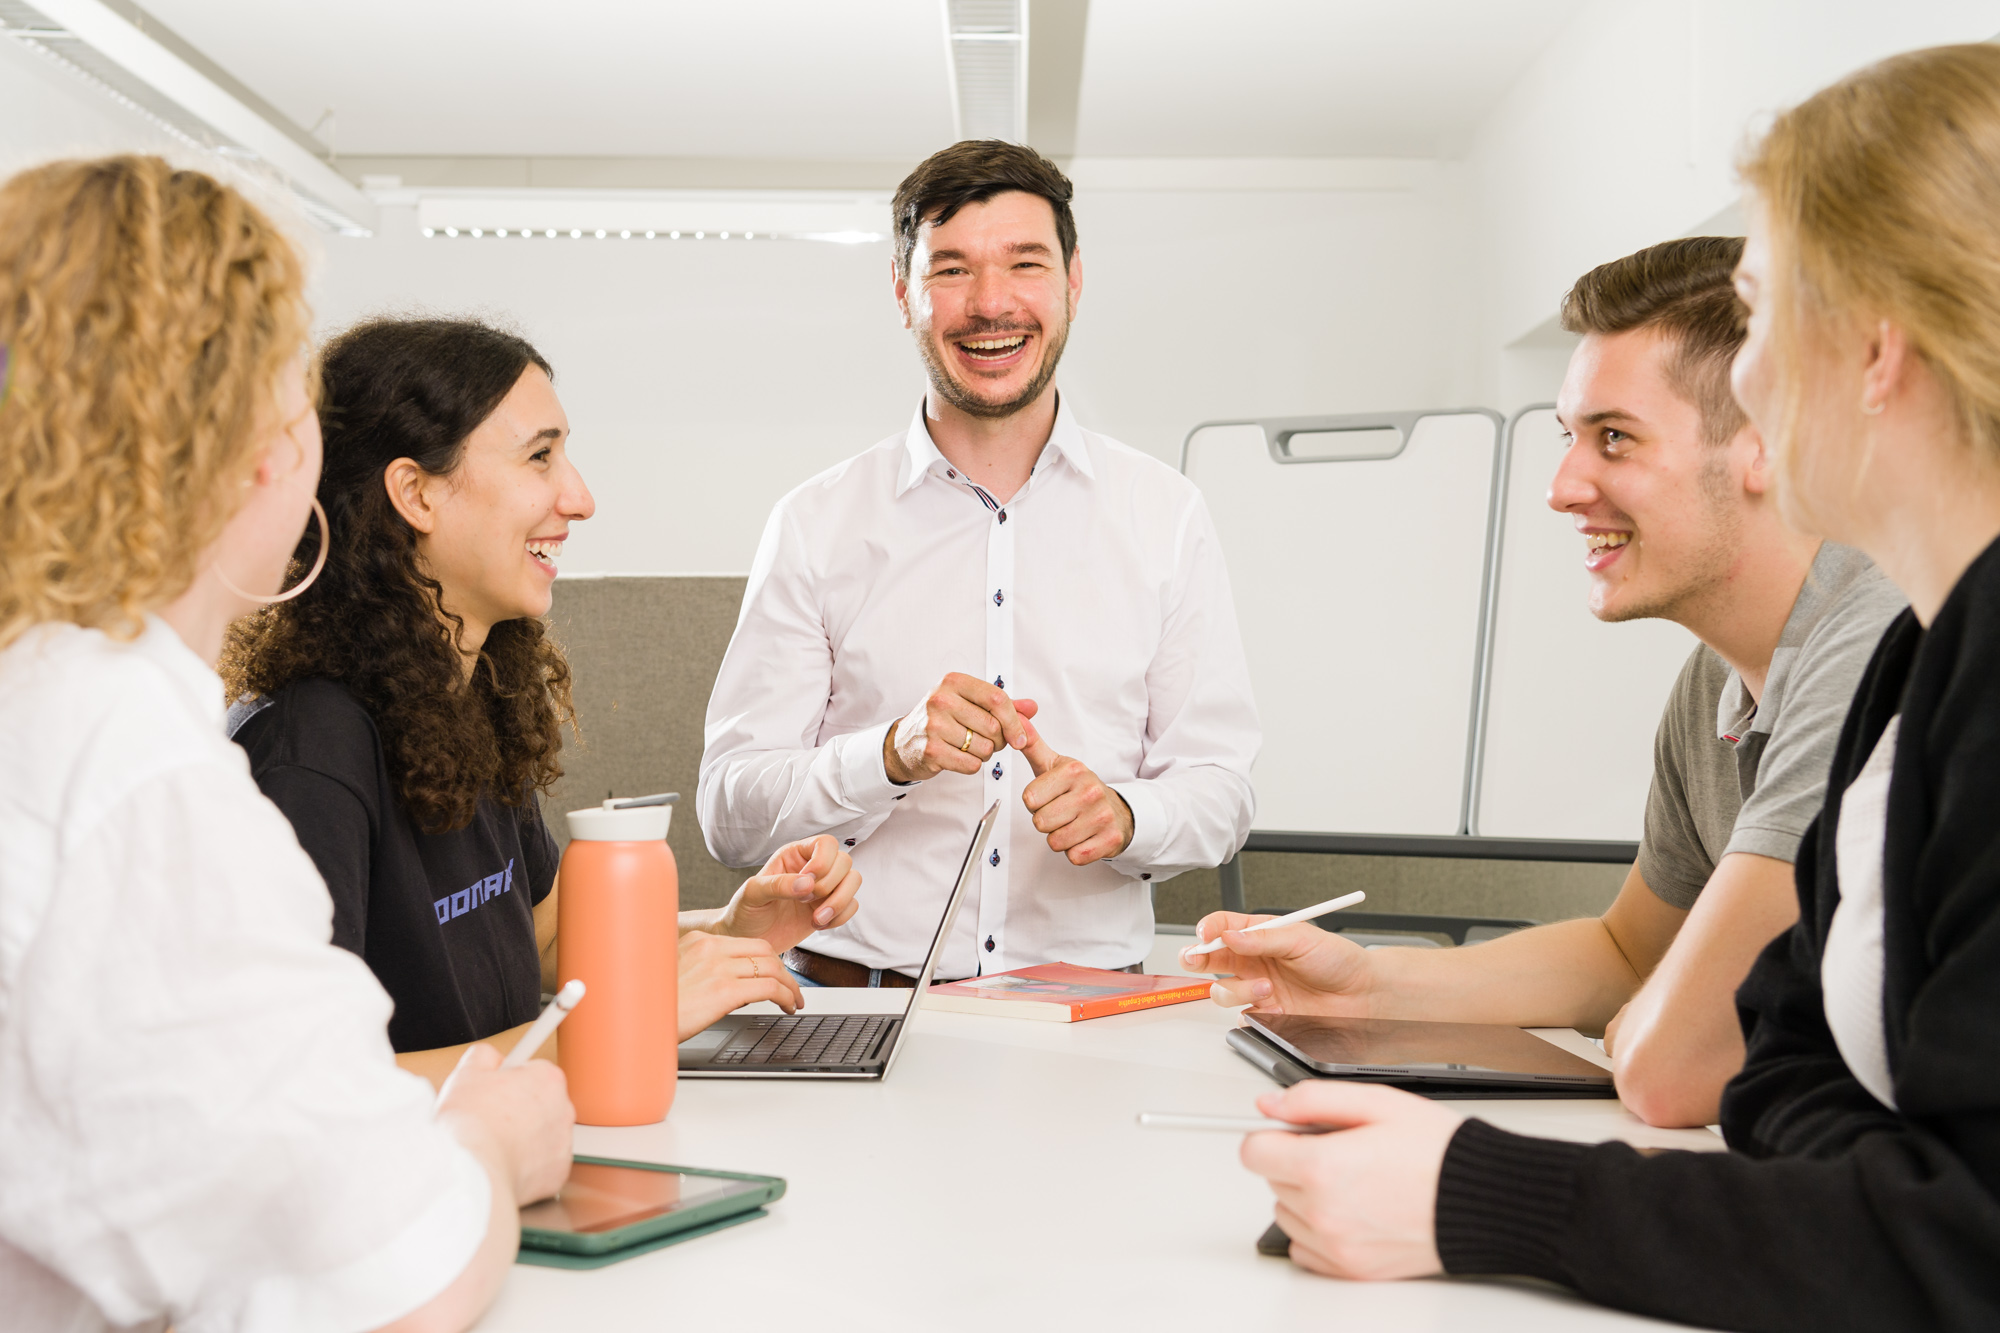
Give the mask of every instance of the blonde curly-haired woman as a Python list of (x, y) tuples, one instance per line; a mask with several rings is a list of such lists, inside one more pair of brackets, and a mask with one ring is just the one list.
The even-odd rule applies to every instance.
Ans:
[(329, 943), (329, 898), (311, 863), (222, 733), (223, 692), (214, 669), (229, 621), (274, 595), (312, 508), (321, 448), (303, 357), (308, 320), (300, 258), (272, 223), (232, 188), (148, 157), (44, 165), (0, 185), (0, 339), (9, 360), (0, 412), (0, 896), (0, 1285), (9, 1329), (462, 1329), (485, 1308), (516, 1252), (518, 1203), (551, 1194), (567, 1174), (571, 1115), (559, 1070), (543, 1061), (503, 1072), (491, 1047), (473, 1048), (442, 1096), (395, 1065), (385, 1034), (390, 1002), (360, 960)]

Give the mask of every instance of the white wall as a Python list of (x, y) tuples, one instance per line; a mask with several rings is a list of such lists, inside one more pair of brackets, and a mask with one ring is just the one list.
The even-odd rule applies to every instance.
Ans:
[(1555, 39), (1488, 117), (1468, 158), (1473, 212), (1478, 221), (1484, 319), (1480, 389), (1504, 411), (1555, 393), (1564, 360), (1547, 329), (1562, 293), (1587, 269), (1656, 242), (1694, 231), (1737, 199), (1734, 164), (1746, 139), (1767, 117), (1846, 73), (1894, 52), (1942, 43), (1983, 40), (2000, 33), (2000, 0), (1936, 0), (1888, 5), (1865, 0), (1593, 0)]
[[(599, 502), (598, 517), (574, 529), (566, 572), (718, 572), (747, 570), (770, 505), (790, 487), (906, 425), (924, 387), (920, 363), (890, 299), (888, 244), (423, 239), (409, 210), (389, 208), (376, 238), (328, 240), (318, 308), (326, 330), (379, 310), (481, 312), (508, 320), (550, 356), (575, 433), (574, 453)], [(1471, 325), (1457, 305), (1468, 282), (1454, 172), (1423, 166), (1394, 188), (1307, 191), (1101, 190), (1078, 197), (1086, 289), (1059, 381), (1082, 422), (1174, 463), (1184, 434), (1199, 420), (1216, 416), (1442, 405), (1470, 392)]]

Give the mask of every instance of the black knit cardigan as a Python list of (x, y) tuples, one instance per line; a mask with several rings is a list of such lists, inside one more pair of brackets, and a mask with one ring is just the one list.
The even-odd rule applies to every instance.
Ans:
[[(1723, 1096), (1722, 1123), (1730, 1153), (1641, 1153), (1621, 1144), (1589, 1146), (1524, 1138), (1469, 1120), (1449, 1145), (1438, 1189), (1436, 1236), (1447, 1271), (1456, 1274), (1524, 1274), (1555, 1280), (1607, 1305), (1720, 1329), (2000, 1329), (2000, 541), (1964, 573), (1927, 632), (1905, 611), (1880, 642), (1840, 735), (1823, 811), (1805, 835), (1795, 869), (1802, 919), (1765, 949), (1737, 996), (1748, 1059)], [(1891, 719), (1902, 714), (1885, 825), (1884, 1033), (1898, 1111), (1879, 1104), (1845, 1067), (1825, 1020), (1820, 964), (1839, 894), (1834, 850), (1841, 800)]]

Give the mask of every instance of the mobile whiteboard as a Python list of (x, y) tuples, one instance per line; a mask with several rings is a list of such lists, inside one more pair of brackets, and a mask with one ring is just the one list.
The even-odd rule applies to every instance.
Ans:
[(1677, 673), (1697, 641), (1687, 630), (1664, 620), (1603, 624), (1588, 611), (1583, 548), (1569, 516), (1548, 509), (1547, 491), (1566, 446), (1550, 403), (1517, 411), (1509, 426), (1511, 440), (1501, 516), (1490, 682), (1468, 831), (1486, 837), (1635, 840), (1640, 836), (1658, 719)]
[(1483, 634), (1503, 420), (1487, 408), (1203, 423), (1188, 434), (1181, 469), (1204, 492), (1228, 566), (1263, 733), (1255, 774), (1257, 829), (1354, 834), (1453, 835), (1464, 832), (1470, 799), (1469, 758), (1483, 695)]

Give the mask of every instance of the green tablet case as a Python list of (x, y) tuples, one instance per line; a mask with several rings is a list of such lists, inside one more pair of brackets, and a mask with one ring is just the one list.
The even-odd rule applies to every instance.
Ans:
[(595, 1235), (523, 1229), (516, 1263), (570, 1269), (595, 1269), (768, 1215), (765, 1206), (786, 1192), (786, 1181), (777, 1177), (578, 1155), (574, 1162), (756, 1182), (765, 1188), (747, 1191), (649, 1219), (614, 1232)]

